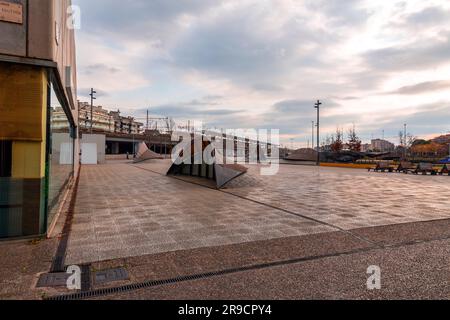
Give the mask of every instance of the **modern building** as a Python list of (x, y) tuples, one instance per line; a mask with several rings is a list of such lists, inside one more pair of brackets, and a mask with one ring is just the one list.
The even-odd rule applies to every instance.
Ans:
[(72, 182), (78, 171), (79, 151), (77, 132), (78, 115), (76, 77), (75, 35), (71, 23), (72, 17), (70, 13), (71, 0), (1, 0), (0, 6), (0, 238), (9, 238), (45, 235), (48, 231), (59, 212), (62, 201), (68, 193)]
[(361, 152), (367, 152), (371, 151), (372, 147), (372, 144), (365, 143), (367, 144), (362, 144), (361, 147)]

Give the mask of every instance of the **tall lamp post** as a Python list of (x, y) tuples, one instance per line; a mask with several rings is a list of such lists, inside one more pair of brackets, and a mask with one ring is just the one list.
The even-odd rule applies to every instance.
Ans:
[(90, 113), (90, 132), (92, 135), (93, 129), (93, 101), (96, 100), (95, 94), (97, 93), (92, 87), (91, 90), (90, 94), (89, 94), (91, 98)]
[(408, 148), (407, 135), (407, 125), (405, 122), (404, 127), (404, 142), (403, 140), (404, 146), (404, 160), (406, 160), (408, 155), (407, 148)]
[(314, 106), (316, 110), (317, 108), (317, 124), (316, 122), (317, 128), (317, 166), (320, 166), (320, 107), (322, 104), (319, 99)]

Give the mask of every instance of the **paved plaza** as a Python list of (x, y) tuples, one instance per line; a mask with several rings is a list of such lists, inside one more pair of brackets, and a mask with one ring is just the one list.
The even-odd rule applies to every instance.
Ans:
[(206, 180), (184, 181), (163, 175), (164, 162), (152, 161), (144, 164), (114, 163), (98, 166), (82, 166), (66, 264), (78, 264), (191, 249), (221, 246), (350, 230), (350, 236), (362, 238), (355, 229), (449, 218), (448, 203), (450, 192), (449, 177), (416, 176), (399, 174), (369, 173), (363, 170), (282, 165), (277, 176), (260, 176), (258, 167), (251, 167), (249, 173), (232, 182), (222, 191), (210, 189)]
[(260, 176), (258, 167), (251, 167), (249, 174), (229, 183), (227, 192), (319, 220), (347, 230), (368, 227), (450, 218), (450, 212), (448, 208), (450, 196), (450, 176), (422, 176), (388, 173), (376, 173), (358, 169), (282, 165), (277, 176)]

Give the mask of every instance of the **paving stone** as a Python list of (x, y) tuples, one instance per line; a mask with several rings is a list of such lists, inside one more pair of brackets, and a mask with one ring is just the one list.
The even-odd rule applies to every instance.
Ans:
[[(136, 166), (120, 163), (82, 167), (67, 260), (67, 264), (76, 264), (128, 257), (141, 254), (154, 254), (162, 252), (274, 239), (336, 231), (337, 229), (301, 217), (316, 219), (347, 230), (412, 222), (449, 218), (448, 201), (450, 190), (447, 177), (440, 177), (369, 173), (364, 170), (321, 168), (305, 166), (281, 166), (277, 176), (260, 176), (258, 166), (251, 166), (247, 174), (236, 179), (222, 191), (213, 190), (151, 172), (160, 163), (152, 162)], [(435, 199), (426, 202), (422, 199)], [(83, 237), (90, 241), (82, 241)]]
[(99, 284), (104, 284), (117, 281), (128, 280), (129, 278), (127, 271), (123, 268), (114, 268), (116, 269), (111, 269), (100, 271), (95, 272), (93, 276), (94, 278), (94, 283), (98, 285)]

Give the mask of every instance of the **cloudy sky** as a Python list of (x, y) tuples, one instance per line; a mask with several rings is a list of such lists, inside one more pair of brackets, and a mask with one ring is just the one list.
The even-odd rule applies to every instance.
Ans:
[(296, 146), (304, 146), (311, 137), (311, 122), (315, 118), (314, 101), (323, 100), (323, 135), (334, 133), (338, 125), (346, 130), (354, 124), (363, 140), (381, 137), (384, 129), (386, 138), (396, 142), (404, 123), (408, 123), (409, 132), (422, 138), (450, 132), (450, 0), (369, 0), (156, 0), (73, 0), (82, 9), (82, 26), (77, 35), (79, 97), (87, 101), (88, 88), (95, 87), (98, 92), (98, 104), (143, 118), (148, 107), (152, 115), (204, 121), (209, 128), (275, 128), (281, 130), (284, 144), (295, 138)]

